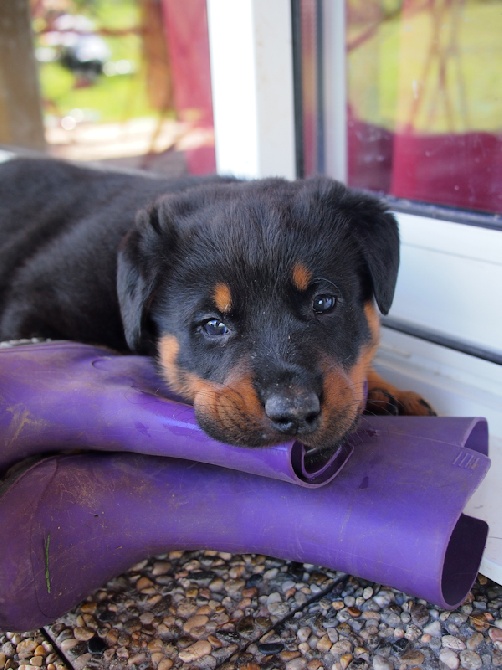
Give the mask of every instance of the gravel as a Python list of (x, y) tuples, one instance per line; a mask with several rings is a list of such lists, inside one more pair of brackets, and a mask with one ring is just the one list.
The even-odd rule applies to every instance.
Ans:
[[(282, 561), (259, 555), (234, 555), (209, 551), (193, 552), (173, 552), (141, 562), (94, 593), (76, 609), (40, 631), (0, 634), (0, 670), (178, 670), (305, 670), (495, 670), (502, 667), (502, 587), (480, 575), (464, 605), (450, 613), (396, 590), (315, 566)], [(2, 347), (16, 343), (0, 343)]]
[(39, 632), (0, 635), (0, 670), (37, 667), (48, 670), (175, 670), (179, 668), (207, 670), (304, 670), (495, 670), (502, 667), (502, 587), (480, 576), (465, 604), (451, 613), (384, 586), (309, 565), (286, 562), (259, 555), (233, 555), (208, 551), (204, 552), (174, 552), (142, 562), (95, 593), (73, 611)]

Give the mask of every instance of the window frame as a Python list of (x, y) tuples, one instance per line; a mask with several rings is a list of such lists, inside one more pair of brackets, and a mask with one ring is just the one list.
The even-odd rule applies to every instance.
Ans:
[[(494, 335), (502, 330), (502, 308), (497, 312), (493, 287), (502, 286), (502, 232), (499, 228), (500, 218), (468, 213), (425, 205), (421, 206), (389, 198), (400, 224), (403, 256), (395, 304), (391, 312), (394, 321), (383, 322), (381, 347), (376, 359), (376, 367), (391, 380), (423, 392), (437, 407), (440, 414), (487, 417), (490, 429), (491, 470), (483, 485), (470, 502), (467, 510), (490, 522), (491, 531), (481, 570), (486, 575), (502, 584), (502, 538), (502, 520), (498, 511), (502, 505), (502, 493), (499, 483), (502, 479), (502, 365), (497, 357), (502, 353)], [(253, 178), (275, 175), (295, 178), (296, 170), (292, 40), (292, 4), (290, 0), (278, 0), (271, 5), (267, 0), (207, 0), (208, 7), (215, 116), (215, 134), (218, 171)], [(345, 2), (318, 1), (322, 3), (323, 23), (325, 127), (323, 133), (328, 149), (325, 155), (326, 173), (346, 182), (347, 168), (345, 45)], [(461, 300), (446, 327), (444, 290), (451, 296), (456, 287), (466, 286), (482, 297), (463, 310)], [(238, 91), (245, 91), (247, 110), (243, 114), (242, 101), (233, 92), (236, 74), (236, 51), (244, 64), (238, 76)], [(417, 289), (427, 276), (435, 278), (428, 285), (425, 301), (416, 301)], [(450, 265), (446, 283), (436, 283), (446, 261), (462, 259)], [(232, 7), (232, 36), (222, 15)], [(488, 327), (493, 330), (488, 339), (481, 332)], [(474, 311), (479, 330), (471, 328)], [(248, 140), (242, 143), (243, 126)], [(417, 309), (410, 320), (410, 306)], [(422, 264), (418, 279), (416, 263)], [(442, 340), (437, 337), (439, 321)], [(488, 355), (479, 356), (478, 348)], [(462, 336), (465, 330), (474, 336)]]

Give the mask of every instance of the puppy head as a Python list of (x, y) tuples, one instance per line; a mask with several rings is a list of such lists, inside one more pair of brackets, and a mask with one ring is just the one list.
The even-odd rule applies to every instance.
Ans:
[(207, 433), (222, 441), (251, 447), (281, 442), (296, 437), (310, 447), (321, 449), (335, 446), (355, 424), (364, 404), (364, 382), (378, 342), (379, 319), (375, 304), (386, 314), (392, 302), (398, 267), (398, 234), (395, 220), (374, 198), (352, 192), (330, 179), (295, 181), (269, 180), (201, 187), (177, 196), (168, 196), (138, 216), (137, 226), (123, 241), (118, 258), (118, 291), (126, 337), (131, 350), (156, 354), (162, 373), (173, 390), (194, 405), (198, 422)]

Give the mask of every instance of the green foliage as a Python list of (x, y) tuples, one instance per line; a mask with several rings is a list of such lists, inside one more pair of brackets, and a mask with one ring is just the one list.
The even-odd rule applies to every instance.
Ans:
[(76, 79), (75, 75), (66, 70), (57, 63), (47, 63), (41, 65), (40, 76), (42, 95), (46, 102), (45, 106), (49, 114), (61, 117), (65, 116), (73, 109), (78, 108), (83, 110), (102, 122), (119, 122), (130, 118), (149, 117), (153, 116), (157, 113), (149, 106), (144, 83), (138, 74), (109, 77), (105, 76), (99, 77), (92, 86), (81, 88), (75, 86)]
[[(143, 74), (140, 28), (140, 18), (137, 0), (79, 0), (76, 4), (78, 13), (86, 16), (93, 20), (98, 30), (123, 30), (131, 32), (118, 36), (104, 36), (110, 50), (112, 62), (129, 61), (132, 73), (112, 76), (101, 75), (90, 86), (80, 87), (78, 76), (62, 67), (58, 61), (40, 63), (40, 82), (44, 108), (49, 115), (61, 118), (65, 116), (72, 110), (78, 108), (95, 121), (106, 122), (119, 122), (133, 118), (157, 116), (157, 112), (149, 105)], [(43, 35), (39, 41), (43, 45)]]

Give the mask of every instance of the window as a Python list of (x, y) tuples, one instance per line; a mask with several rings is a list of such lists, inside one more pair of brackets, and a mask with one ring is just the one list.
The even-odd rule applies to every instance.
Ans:
[(348, 179), (350, 184), (420, 202), (502, 215), (502, 95), (499, 88), (502, 71), (502, 14), (499, 1), (432, 0), (376, 1), (349, 0), (346, 4), (348, 107)]
[[(256, 177), (278, 174), (288, 176), (324, 173), (386, 197), (399, 218), (402, 242), (402, 264), (391, 318), (385, 318), (377, 366), (391, 381), (420, 391), (433, 401), (440, 414), (488, 417), (492, 466), (483, 489), (471, 504), (490, 521), (490, 536), (481, 571), (502, 584), (502, 527), (500, 519), (502, 464), (502, 302), (498, 294), (502, 281), (501, 181), (502, 172), (502, 96), (498, 82), (502, 74), (501, 2), (474, 0), (278, 0), (273, 3), (273, 19), (269, 0), (208, 0), (214, 95), (217, 165), (221, 171)], [(232, 31), (217, 17), (232, 11)], [(251, 147), (239, 139), (243, 126)], [(288, 40), (283, 31), (288, 24), (292, 30)], [(293, 141), (297, 152), (291, 155)]]
[(53, 156), (76, 160), (93, 160), (117, 167), (150, 169), (173, 175), (214, 172), (215, 167), (206, 0), (192, 0), (181, 5), (175, 0), (82, 0), (78, 2), (43, 0), (0, 3), (0, 143), (35, 150), (45, 150)]

